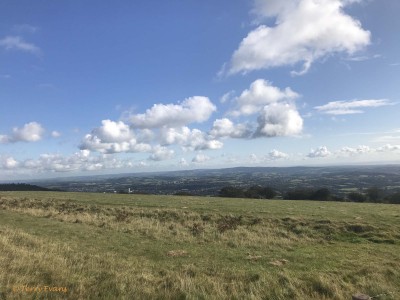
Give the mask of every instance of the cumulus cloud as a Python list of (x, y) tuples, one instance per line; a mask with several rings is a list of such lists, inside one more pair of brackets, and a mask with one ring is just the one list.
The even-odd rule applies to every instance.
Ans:
[(15, 169), (19, 166), (19, 162), (17, 161), (12, 157), (0, 157), (0, 169), (4, 169), (9, 170)]
[(169, 145), (176, 144), (182, 146), (185, 150), (189, 150), (191, 151), (195, 150), (218, 149), (222, 148), (223, 143), (217, 140), (203, 132), (197, 129), (191, 129), (185, 126), (180, 128), (167, 128), (165, 127), (160, 130), (161, 142), (164, 145)]
[(389, 100), (385, 99), (371, 99), (369, 100), (362, 100), (340, 101), (333, 101), (321, 106), (313, 107), (318, 111), (326, 114), (337, 115), (356, 114), (365, 112), (361, 109), (368, 108), (372, 108), (390, 105), (394, 105)]
[(380, 152), (386, 152), (399, 151), (400, 149), (400, 145), (395, 145), (387, 144), (383, 146), (378, 148), (377, 151)]
[(213, 112), (216, 111), (216, 107), (207, 97), (195, 96), (185, 99), (181, 104), (155, 104), (143, 114), (138, 114), (130, 116), (130, 121), (135, 128), (160, 128), (164, 126), (169, 127), (178, 127), (193, 123), (200, 123), (208, 120)]
[(238, 48), (233, 54), (225, 72), (229, 75), (237, 73), (244, 73), (255, 70), (284, 66), (291, 66), (303, 62), (303, 70), (291, 72), (294, 76), (306, 73), (314, 61), (334, 53), (339, 53), (343, 52), (351, 55), (364, 48), (370, 43), (370, 32), (363, 29), (359, 21), (344, 12), (344, 7), (355, 1), (337, 0), (256, 0), (254, 10), (257, 16), (256, 21), (261, 22), (270, 18), (275, 18), (275, 26), (260, 25), (249, 33), (241, 42)]
[(42, 139), (44, 134), (45, 130), (42, 126), (42, 125), (36, 122), (32, 122), (25, 124), (22, 128), (16, 127), (14, 127), (11, 134), (9, 135), (0, 135), (0, 143), (5, 143), (28, 142), (36, 142)]
[(110, 155), (91, 155), (90, 150), (81, 150), (71, 155), (65, 156), (66, 155), (48, 153), (40, 155), (37, 159), (27, 159), (23, 161), (16, 161), (13, 157), (0, 158), (0, 169), (20, 171), (28, 171), (36, 173), (53, 172), (91, 171), (105, 169), (128, 168), (133, 166), (132, 161), (118, 159)]
[(139, 142), (135, 136), (134, 132), (128, 125), (121, 121), (116, 122), (109, 120), (103, 120), (100, 127), (93, 129), (91, 133), (85, 136), (80, 146), (80, 149), (85, 150), (85, 149), (110, 154), (110, 153), (131, 152), (150, 152), (152, 148), (149, 144)]
[(215, 138), (225, 137), (236, 138), (248, 138), (250, 137), (252, 133), (252, 129), (250, 124), (237, 124), (235, 125), (232, 121), (227, 118), (222, 118), (224, 119), (218, 119), (214, 121), (212, 129), (210, 131), (210, 136), (214, 137)]
[(281, 101), (291, 101), (299, 97), (299, 95), (288, 87), (282, 90), (277, 87), (273, 86), (271, 82), (263, 79), (257, 79), (251, 84), (249, 89), (244, 90), (241, 94), (236, 100), (236, 109), (230, 112), (234, 116), (245, 115), (251, 115), (256, 113), (260, 111), (264, 106)]
[(283, 90), (277, 87), (273, 86), (271, 82), (263, 79), (257, 79), (250, 85), (249, 89), (244, 90), (240, 95), (234, 99), (234, 107), (229, 112), (230, 115), (237, 117), (258, 114), (257, 122), (259, 126), (253, 126), (252, 123), (239, 124), (235, 125), (229, 118), (217, 119), (214, 123), (209, 135), (216, 137), (247, 138), (286, 136), (291, 136), (300, 134), (303, 127), (303, 120), (294, 104), (294, 100), (301, 96), (288, 87)]
[(194, 163), (200, 164), (206, 162), (210, 160), (210, 156), (209, 158), (208, 156), (201, 153), (197, 154), (192, 160), (193, 164)]
[(255, 137), (259, 137), (263, 136), (267, 137), (286, 136), (292, 136), (300, 134), (302, 130), (303, 126), (303, 120), (298, 112), (294, 106), (289, 104), (275, 103), (264, 107), (258, 118), (258, 127), (255, 133)]
[(310, 153), (306, 157), (313, 158), (327, 157), (330, 156), (332, 154), (328, 149), (326, 146), (321, 146), (316, 149), (311, 149)]
[(168, 149), (167, 147), (160, 146), (156, 146), (155, 148), (154, 146), (153, 152), (149, 157), (148, 159), (154, 161), (158, 161), (167, 160), (172, 158), (174, 154), (174, 152), (172, 149)]
[(273, 160), (284, 159), (288, 158), (288, 154), (285, 153), (277, 150), (275, 149), (274, 149), (268, 153), (268, 157)]
[(31, 122), (26, 124), (21, 128), (15, 127), (13, 130), (12, 140), (15, 141), (35, 142), (41, 140), (45, 130), (44, 129), (39, 123), (35, 122)]
[(373, 148), (372, 150), (369, 146), (363, 145), (361, 145), (355, 148), (349, 147), (346, 147), (348, 146), (343, 147), (338, 151), (338, 155), (352, 156), (352, 155), (368, 153), (373, 152)]
[(7, 50), (16, 50), (26, 52), (37, 55), (41, 53), (41, 52), (40, 48), (35, 45), (31, 43), (26, 42), (22, 37), (18, 36), (6, 36), (5, 38), (1, 39), (0, 40), (0, 47), (1, 47)]

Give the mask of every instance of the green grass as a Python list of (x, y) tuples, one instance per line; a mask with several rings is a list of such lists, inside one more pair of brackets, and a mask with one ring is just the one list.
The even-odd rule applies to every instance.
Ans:
[[(400, 299), (400, 206), (392, 205), (301, 201), (232, 199), (191, 197), (34, 192), (0, 192), (0, 299), (111, 299), (351, 299), (352, 294), (360, 292), (373, 296), (383, 294), (378, 299)], [(45, 287), (67, 287), (67, 292), (13, 290), (22, 287)]]

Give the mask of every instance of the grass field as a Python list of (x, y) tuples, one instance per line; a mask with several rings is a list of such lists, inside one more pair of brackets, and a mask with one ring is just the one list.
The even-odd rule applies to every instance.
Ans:
[(319, 299), (351, 299), (352, 293), (361, 292), (382, 299), (400, 299), (400, 205), (368, 204), (302, 201), (232, 199), (189, 197), (37, 192), (2, 192), (0, 196), (0, 299)]

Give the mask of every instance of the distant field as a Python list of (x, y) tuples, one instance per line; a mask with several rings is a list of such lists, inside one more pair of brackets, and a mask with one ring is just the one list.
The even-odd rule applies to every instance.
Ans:
[(400, 299), (400, 205), (273, 200), (228, 199), (220, 198), (39, 192), (1, 192), (0, 197), (0, 299), (108, 299), (351, 299), (352, 294), (360, 292), (383, 299)]

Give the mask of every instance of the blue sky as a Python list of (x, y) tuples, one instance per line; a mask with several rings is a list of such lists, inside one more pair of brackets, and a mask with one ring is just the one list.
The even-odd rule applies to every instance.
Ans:
[(399, 87), (400, 63), (399, 17), (400, 2), (396, 0), (359, 0), (149, 1), (29, 1), (0, 1), (0, 180), (93, 174), (242, 166), (326, 165), (356, 163), (398, 163), (400, 158)]

